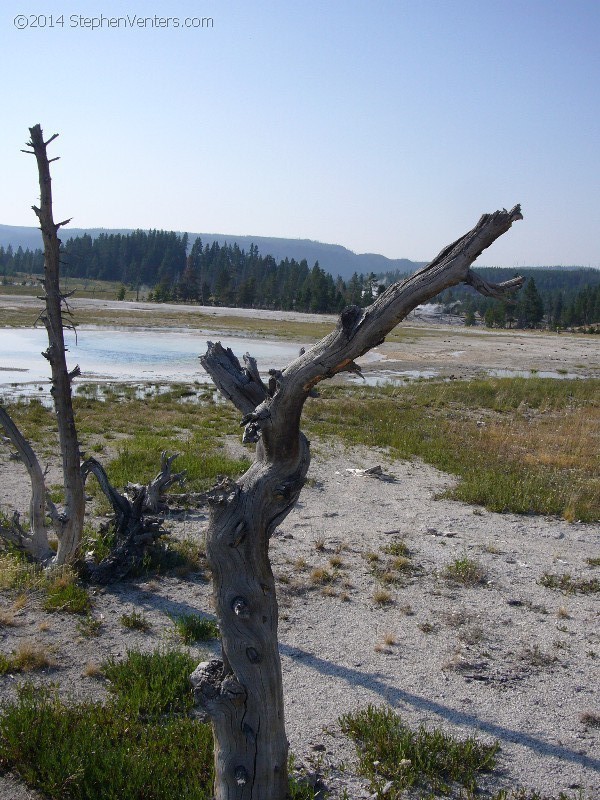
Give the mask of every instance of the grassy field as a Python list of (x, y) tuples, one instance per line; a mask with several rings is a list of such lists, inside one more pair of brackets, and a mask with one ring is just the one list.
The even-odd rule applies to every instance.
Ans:
[[(307, 402), (303, 424), (310, 438), (385, 448), (390, 458), (407, 459), (417, 457), (461, 479), (447, 496), (499, 512), (546, 514), (590, 522), (600, 520), (600, 380), (499, 379), (458, 382), (417, 382), (401, 387), (327, 387), (318, 398)], [(179, 385), (161, 394), (150, 393), (140, 398), (130, 387), (92, 387), (75, 399), (82, 449), (108, 463), (109, 475), (117, 486), (129, 481), (143, 482), (156, 475), (161, 450), (180, 452), (176, 467), (187, 470), (189, 490), (206, 490), (219, 474), (241, 474), (253, 456), (249, 449), (248, 458), (231, 458), (223, 444), (227, 435), (240, 436), (238, 413), (228, 404), (217, 400), (208, 388)], [(49, 454), (56, 446), (51, 413), (37, 401), (20, 402), (8, 408), (27, 436)]]

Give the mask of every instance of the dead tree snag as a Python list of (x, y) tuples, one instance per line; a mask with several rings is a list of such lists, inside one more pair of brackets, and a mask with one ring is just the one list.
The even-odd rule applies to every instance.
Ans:
[(222, 636), (222, 659), (202, 663), (192, 676), (197, 702), (211, 720), (215, 737), (215, 800), (284, 800), (288, 792), (287, 765), (288, 748), (284, 724), (282, 682), (277, 637), (278, 612), (274, 581), (268, 556), (269, 537), (294, 506), (304, 484), (310, 460), (309, 443), (299, 428), (303, 406), (316, 384), (340, 372), (357, 370), (355, 360), (385, 340), (386, 335), (413, 309), (452, 285), (466, 282), (482, 293), (498, 298), (522, 286), (521, 278), (497, 285), (485, 282), (469, 268), (478, 256), (521, 217), (519, 205), (510, 210), (483, 215), (474, 228), (442, 251), (433, 261), (406, 280), (392, 285), (366, 309), (353, 306), (344, 309), (334, 331), (290, 363), (283, 372), (272, 372), (268, 387), (262, 382), (253, 359), (246, 355), (245, 366), (219, 344), (210, 343), (201, 363), (221, 391), (241, 412), (245, 441), (257, 442), (254, 464), (237, 482), (225, 480), (214, 489), (211, 498), (211, 519), (207, 540), (207, 555), (213, 574), (215, 603)]
[(62, 511), (51, 508), (52, 522), (58, 538), (58, 548), (55, 559), (56, 565), (71, 562), (77, 559), (82, 536), (85, 506), (84, 486), (80, 468), (80, 453), (72, 403), (71, 381), (80, 374), (79, 365), (69, 372), (66, 361), (64, 335), (64, 315), (71, 316), (66, 304), (67, 296), (61, 292), (59, 283), (60, 267), (60, 241), (57, 230), (70, 220), (55, 223), (53, 217), (50, 163), (56, 159), (48, 159), (47, 145), (56, 138), (57, 134), (44, 141), (41, 125), (30, 128), (29, 152), (36, 156), (40, 189), (40, 205), (32, 207), (39, 220), (44, 246), (44, 276), (43, 281), (45, 307), (40, 316), (48, 335), (48, 348), (43, 354), (51, 366), (51, 389), (57, 421), (62, 462), (65, 499)]

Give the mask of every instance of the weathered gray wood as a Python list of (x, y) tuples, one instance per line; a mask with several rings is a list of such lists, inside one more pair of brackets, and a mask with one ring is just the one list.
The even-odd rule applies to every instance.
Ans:
[(392, 285), (366, 309), (352, 306), (343, 310), (335, 330), (289, 364), (283, 372), (272, 371), (268, 388), (263, 383), (253, 362), (245, 370), (231, 351), (211, 342), (201, 362), (219, 389), (243, 414), (244, 440), (257, 442), (254, 464), (236, 483), (225, 479), (212, 493), (210, 526), (207, 537), (207, 557), (213, 573), (214, 600), (222, 638), (222, 659), (201, 664), (192, 677), (197, 703), (211, 719), (215, 736), (215, 800), (284, 800), (287, 795), (287, 741), (285, 733), (281, 673), (277, 639), (278, 610), (273, 577), (268, 556), (268, 538), (294, 506), (304, 483), (310, 460), (309, 443), (299, 429), (303, 405), (317, 383), (345, 370), (356, 371), (355, 360), (379, 343), (410, 311), (450, 286), (466, 281), (485, 294), (500, 297), (522, 285), (521, 278), (497, 285), (487, 283), (469, 269), (473, 261), (517, 220), (522, 219), (519, 207), (484, 215), (473, 229), (442, 251), (432, 262), (406, 280)]
[(30, 502), (29, 513), (30, 530), (26, 532), (19, 526), (18, 517), (14, 519), (11, 527), (2, 529), (3, 536), (34, 559), (43, 563), (51, 560), (54, 556), (54, 552), (49, 546), (46, 520), (47, 496), (44, 475), (35, 453), (14, 422), (4, 407), (0, 404), (0, 423), (4, 429), (9, 440), (16, 449), (19, 460), (25, 465), (30, 478), (32, 494)]
[(82, 462), (81, 469), (84, 485), (90, 473), (94, 475), (105, 495), (113, 507), (114, 515), (115, 542), (108, 555), (97, 564), (87, 558), (85, 562), (87, 577), (92, 582), (102, 584), (114, 583), (124, 578), (132, 571), (140, 567), (150, 545), (166, 532), (162, 526), (163, 520), (148, 513), (146, 498), (147, 494), (147, 486), (137, 486), (132, 500), (118, 492), (112, 485), (101, 463), (91, 457)]
[(183, 485), (185, 480), (186, 470), (176, 473), (172, 471), (173, 461), (177, 458), (179, 454), (175, 453), (169, 456), (164, 450), (161, 454), (161, 468), (159, 473), (146, 485), (128, 483), (126, 487), (126, 492), (135, 498), (138, 492), (143, 490), (145, 494), (143, 508), (145, 512), (157, 513), (165, 508), (166, 504), (164, 498), (164, 494), (170, 487), (176, 483)]
[(44, 246), (44, 278), (42, 282), (45, 292), (45, 308), (40, 316), (47, 330), (49, 346), (43, 354), (50, 363), (52, 388), (51, 392), (56, 413), (62, 462), (65, 499), (61, 512), (53, 511), (52, 520), (58, 536), (58, 548), (55, 559), (56, 564), (72, 563), (78, 558), (83, 528), (85, 505), (84, 487), (80, 469), (79, 445), (72, 404), (71, 382), (79, 373), (78, 365), (69, 373), (66, 362), (63, 323), (63, 313), (69, 314), (59, 283), (60, 257), (60, 240), (57, 233), (61, 225), (67, 222), (55, 223), (53, 218), (50, 164), (47, 153), (47, 146), (57, 135), (45, 142), (40, 124), (30, 128), (31, 139), (29, 143), (37, 162), (40, 190), (40, 207), (32, 206), (39, 220)]

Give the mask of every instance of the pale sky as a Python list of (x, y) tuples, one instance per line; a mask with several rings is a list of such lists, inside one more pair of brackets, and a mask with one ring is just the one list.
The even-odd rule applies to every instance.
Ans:
[[(32, 124), (41, 123), (46, 135), (61, 133), (50, 152), (62, 159), (53, 165), (56, 218), (72, 217), (76, 227), (152, 228), (314, 239), (366, 252), (425, 261), (474, 225), (481, 213), (521, 203), (525, 218), (480, 258), (483, 264), (508, 266), (570, 264), (600, 266), (600, 2), (596, 0), (322, 0), (151, 2), (4, 0), (0, 14), (3, 123), (0, 129), (1, 224), (36, 225), (30, 206), (38, 200), (34, 158), (20, 153)], [(80, 17), (129, 17), (134, 27), (87, 29)], [(138, 27), (135, 17), (179, 17), (181, 27)], [(213, 27), (184, 28), (190, 18), (213, 17)], [(50, 27), (50, 14), (63, 19)]]

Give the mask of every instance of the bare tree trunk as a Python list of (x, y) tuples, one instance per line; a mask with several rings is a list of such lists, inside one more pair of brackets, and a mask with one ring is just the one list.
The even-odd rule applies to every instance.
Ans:
[(60, 514), (54, 509), (53, 524), (58, 536), (58, 548), (55, 560), (56, 565), (71, 562), (78, 558), (83, 528), (85, 506), (84, 486), (80, 468), (80, 453), (72, 403), (71, 382), (80, 372), (78, 365), (69, 373), (66, 362), (63, 323), (63, 315), (69, 313), (66, 303), (67, 296), (61, 292), (59, 282), (60, 254), (60, 240), (56, 233), (68, 220), (56, 224), (53, 220), (50, 163), (47, 154), (47, 146), (57, 135), (45, 142), (40, 124), (30, 128), (31, 139), (28, 144), (37, 161), (40, 189), (40, 207), (32, 206), (39, 220), (43, 238), (45, 256), (43, 285), (45, 292), (45, 309), (40, 316), (47, 330), (49, 345), (43, 354), (50, 363), (51, 369), (52, 394), (56, 413), (62, 461), (65, 498), (63, 510)]
[(14, 517), (10, 528), (2, 527), (2, 536), (20, 550), (24, 551), (35, 560), (43, 563), (50, 560), (54, 557), (54, 553), (49, 546), (46, 519), (47, 496), (44, 475), (35, 453), (1, 404), (0, 407), (0, 423), (6, 432), (8, 439), (16, 449), (18, 457), (26, 467), (31, 481), (32, 494), (29, 513), (30, 531), (26, 533), (20, 526), (18, 514)]
[(300, 430), (302, 407), (316, 384), (340, 372), (357, 369), (354, 360), (378, 345), (411, 310), (449, 287), (465, 281), (484, 294), (499, 297), (523, 285), (521, 277), (500, 285), (488, 284), (469, 269), (473, 261), (521, 216), (520, 207), (483, 216), (472, 230), (442, 251), (435, 260), (409, 278), (390, 287), (367, 309), (352, 306), (343, 310), (335, 330), (288, 365), (283, 372), (271, 370), (268, 389), (261, 380), (254, 360), (246, 355), (243, 369), (231, 351), (211, 342), (201, 362), (219, 389), (243, 413), (244, 441), (257, 441), (255, 462), (237, 482), (225, 481), (215, 488), (211, 500), (211, 519), (207, 539), (207, 556), (213, 573), (215, 602), (222, 638), (222, 659), (200, 664), (192, 676), (197, 703), (211, 719), (215, 737), (215, 800), (284, 800), (288, 794), (287, 745), (284, 723), (282, 683), (277, 637), (278, 612), (274, 581), (268, 555), (268, 539), (295, 505), (305, 480), (310, 460), (309, 443)]

